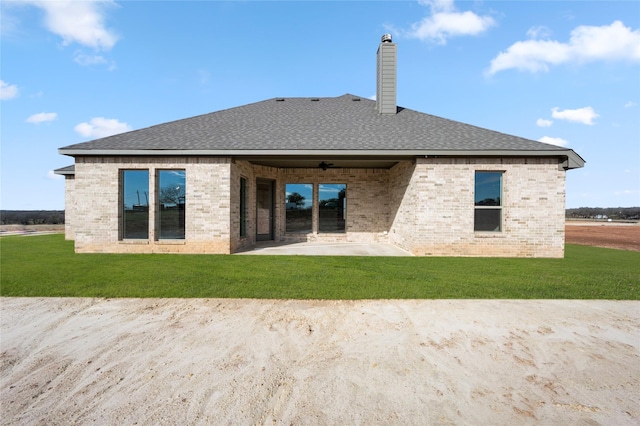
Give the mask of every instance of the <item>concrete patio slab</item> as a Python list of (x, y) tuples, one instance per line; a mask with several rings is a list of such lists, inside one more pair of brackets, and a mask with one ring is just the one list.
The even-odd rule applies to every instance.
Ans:
[(237, 253), (239, 255), (294, 255), (317, 256), (414, 256), (408, 252), (390, 244), (378, 243), (322, 243), (312, 242), (292, 243), (270, 242), (258, 243), (254, 249)]

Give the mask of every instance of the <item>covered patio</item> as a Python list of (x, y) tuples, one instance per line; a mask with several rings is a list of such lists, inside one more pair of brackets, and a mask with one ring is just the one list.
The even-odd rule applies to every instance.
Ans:
[(393, 245), (384, 243), (360, 243), (344, 242), (336, 243), (314, 242), (301, 242), (293, 243), (267, 241), (263, 242), (258, 242), (254, 248), (239, 252), (234, 254), (241, 255), (293, 255), (316, 256), (378, 256), (387, 257), (412, 256), (412, 254)]

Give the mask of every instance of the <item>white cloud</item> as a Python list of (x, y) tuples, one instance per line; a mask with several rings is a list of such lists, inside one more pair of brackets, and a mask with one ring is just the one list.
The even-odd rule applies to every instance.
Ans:
[(57, 117), (57, 113), (48, 113), (42, 112), (40, 113), (34, 114), (29, 117), (25, 120), (27, 123), (31, 123), (38, 124), (44, 122), (52, 121), (56, 119)]
[(561, 138), (549, 137), (550, 136), (545, 136), (541, 138), (540, 137), (539, 142), (545, 143), (563, 147), (568, 145), (570, 143), (569, 142)]
[(6, 1), (4, 2), (0, 2), (0, 22), (1, 20), (0, 29), (0, 34), (2, 37), (7, 36), (13, 36), (18, 33), (18, 29), (20, 25), (20, 20), (16, 17), (11, 15), (8, 10), (10, 3)]
[(97, 49), (109, 50), (114, 46), (118, 39), (117, 35), (111, 30), (106, 28), (104, 23), (106, 7), (116, 5), (112, 0), (88, 1), (66, 0), (53, 1), (41, 0), (25, 0), (25, 2), (33, 5), (45, 11), (45, 24), (48, 30), (62, 37), (64, 45), (76, 43)]
[(431, 15), (412, 25), (410, 30), (403, 32), (405, 36), (422, 40), (428, 40), (440, 44), (446, 44), (448, 38), (459, 36), (472, 35), (477, 35), (485, 31), (495, 24), (495, 20), (489, 16), (480, 16), (470, 11), (460, 12), (456, 11), (453, 0), (446, 0), (442, 1), (421, 1), (420, 3), (431, 8)]
[(64, 176), (56, 174), (55, 174), (53, 170), (49, 170), (47, 174), (47, 178), (53, 180), (59, 180), (64, 179)]
[(593, 125), (593, 119), (598, 118), (599, 116), (592, 107), (587, 107), (571, 110), (560, 110), (555, 106), (552, 110), (552, 118), (558, 119), (581, 123), (588, 125)]
[(527, 32), (527, 36), (532, 39), (534, 39), (549, 38), (551, 34), (551, 30), (547, 27), (543, 26), (534, 26), (536, 27), (531, 27)]
[(630, 101), (628, 102), (624, 105), (625, 108), (629, 108), (634, 107), (638, 105), (636, 102)]
[(2, 80), (0, 80), (0, 99), (3, 100), (7, 100), (12, 99), (18, 96), (19, 91), (17, 86), (15, 85), (10, 85)]
[(116, 119), (108, 119), (101, 117), (96, 117), (91, 119), (89, 123), (85, 122), (79, 124), (75, 126), (74, 130), (81, 135), (85, 137), (101, 138), (125, 132), (130, 131), (131, 127), (126, 123), (121, 122)]
[(535, 40), (519, 41), (510, 46), (506, 51), (501, 52), (492, 60), (487, 74), (492, 75), (500, 71), (511, 69), (523, 70), (532, 72), (549, 71), (549, 66), (572, 62), (609, 61), (619, 60), (640, 61), (640, 30), (633, 30), (626, 26), (620, 21), (615, 21), (609, 26), (579, 26), (573, 30), (568, 43), (550, 40)]
[(86, 66), (109, 64), (108, 70), (112, 71), (116, 69), (116, 65), (114, 61), (109, 61), (104, 56), (95, 54), (93, 55), (88, 55), (81, 51), (76, 51), (74, 54), (74, 62), (78, 63), (79, 65)]
[(614, 195), (618, 196), (623, 195), (631, 195), (640, 194), (640, 190), (635, 190), (625, 189), (627, 190), (622, 190), (614, 191)]
[(74, 61), (79, 64), (85, 66), (101, 64), (107, 63), (107, 60), (103, 56), (99, 55), (88, 55), (80, 51), (76, 51), (74, 55)]
[(418, 3), (422, 5), (431, 7), (434, 11), (450, 11), (455, 9), (454, 0), (419, 0)]
[(620, 21), (615, 21), (609, 26), (603, 26), (599, 27), (591, 26), (581, 26), (572, 31), (570, 44), (580, 55), (582, 60), (606, 60), (627, 59), (635, 61), (640, 61), (640, 29), (633, 31), (627, 27)]
[(554, 123), (552, 122), (554, 121), (550, 120), (540, 118), (536, 121), (536, 125), (540, 127), (549, 127)]
[(497, 57), (492, 60), (488, 74), (492, 75), (500, 71), (512, 68), (534, 72), (541, 71), (548, 71), (548, 64), (558, 64), (568, 61), (570, 54), (568, 46), (555, 41), (545, 41), (530, 40), (517, 42), (508, 48), (507, 52), (501, 52)]

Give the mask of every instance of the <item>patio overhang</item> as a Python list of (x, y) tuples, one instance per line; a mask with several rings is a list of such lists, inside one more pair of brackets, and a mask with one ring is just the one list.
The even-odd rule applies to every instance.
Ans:
[(234, 159), (240, 159), (248, 161), (255, 165), (259, 165), (278, 168), (316, 168), (324, 166), (328, 168), (366, 168), (389, 169), (401, 161), (413, 161), (416, 156), (347, 156), (325, 155), (310, 155), (306, 156), (235, 156)]

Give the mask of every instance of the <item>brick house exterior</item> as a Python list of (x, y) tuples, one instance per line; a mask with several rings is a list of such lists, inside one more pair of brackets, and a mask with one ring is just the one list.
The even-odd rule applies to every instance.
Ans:
[[(565, 171), (585, 165), (583, 160), (572, 150), (503, 134), (396, 106), (396, 44), (384, 36), (378, 50), (377, 101), (373, 101), (348, 94), (334, 98), (278, 98), (61, 148), (59, 153), (75, 157), (75, 165), (55, 171), (66, 177), (66, 238), (74, 240), (77, 253), (232, 253), (254, 247), (258, 240), (340, 242), (386, 242), (420, 256), (563, 257), (564, 249)], [(292, 189), (308, 190), (293, 203)]]

